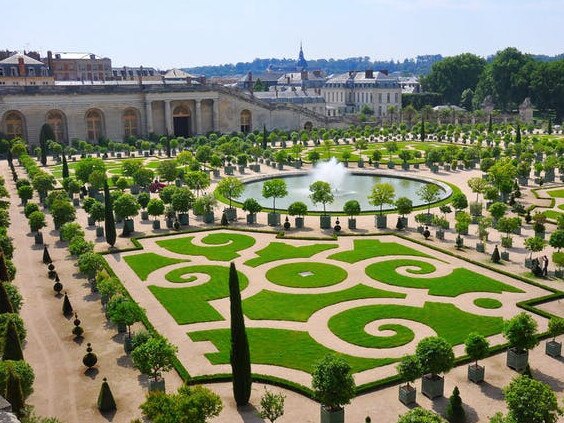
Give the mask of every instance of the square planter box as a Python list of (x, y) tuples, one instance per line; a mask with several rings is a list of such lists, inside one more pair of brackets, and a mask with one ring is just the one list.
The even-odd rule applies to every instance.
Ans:
[(417, 392), (415, 387), (406, 385), (401, 385), (399, 388), (399, 396), (398, 396), (400, 403), (401, 401), (404, 405), (408, 406), (415, 403), (416, 401), (416, 392)]
[(96, 236), (97, 238), (101, 238), (104, 237), (104, 227), (96, 227)]
[(220, 176), (220, 170), (218, 169), (214, 169), (212, 173), (213, 173), (213, 177), (215, 178), (219, 178)]
[(128, 228), (127, 229), (129, 232), (130, 233), (134, 232), (134, 221), (130, 219), (126, 220), (124, 220), (124, 228)]
[(532, 267), (532, 259), (528, 258), (526, 258), (525, 261), (524, 266), (527, 268), (531, 269)]
[(520, 352), (515, 351), (515, 349), (511, 348), (507, 350), (507, 355), (506, 362), (507, 366), (518, 372), (522, 372), (525, 370), (528, 363), (528, 351)]
[(209, 224), (214, 222), (215, 218), (213, 212), (208, 212), (203, 214), (203, 219), (204, 223)]
[(147, 210), (143, 210), (142, 212), (141, 210), (141, 220), (145, 221), (149, 219), (149, 214)]
[(238, 166), (238, 170), (240, 174), (244, 174), (245, 172), (245, 166)]
[(545, 351), (546, 355), (548, 355), (552, 357), (559, 357), (561, 356), (562, 344), (563, 343), (551, 340), (546, 342), (545, 347)]
[(224, 209), (224, 213), (225, 213), (228, 220), (229, 221), (233, 221), (237, 220), (237, 209), (232, 207), (233, 208), (228, 208)]
[(182, 225), (188, 225), (189, 223), (189, 215), (186, 213), (181, 213), (178, 215), (179, 223)]
[(419, 163), (415, 163), (417, 164), (414, 164), (414, 168), (417, 169), (421, 168), (420, 167)]
[(344, 423), (344, 418), (345, 416), (344, 411), (344, 407), (336, 411), (330, 411), (321, 405), (320, 410), (320, 423)]
[(256, 214), (247, 214), (246, 218), (247, 224), (256, 224), (256, 220), (257, 220)]
[(331, 227), (331, 216), (329, 215), (324, 215), (320, 216), (320, 228), (323, 229), (330, 229)]
[(233, 174), (233, 167), (231, 166), (228, 166), (224, 167), (224, 173), (227, 175), (232, 176)]
[(38, 232), (34, 234), (34, 238), (36, 246), (37, 245), (42, 245), (43, 243), (43, 236), (41, 232)]
[(284, 164), (282, 163), (278, 163), (277, 165), (277, 169), (279, 170), (283, 170), (284, 166)]
[(507, 261), (509, 261), (509, 252), (505, 251), (502, 251), (500, 254), (502, 260)]
[(88, 216), (87, 220), (88, 224), (88, 226), (93, 226), (95, 225), (95, 221), (92, 217)]
[(136, 195), (139, 194), (140, 190), (140, 189), (139, 185), (133, 185), (130, 187), (130, 191), (132, 195)]
[(476, 251), (483, 253), (485, 252), (485, 247), (484, 243), (480, 242), (477, 242), (476, 245)]
[(295, 220), (295, 227), (298, 229), (302, 229), (304, 226), (304, 217), (296, 217)]
[(280, 214), (278, 213), (269, 212), (267, 216), (267, 222), (269, 226), (280, 226), (281, 218)]
[(519, 185), (523, 186), (527, 186), (528, 184), (528, 178), (526, 177), (518, 177), (518, 181)]
[(149, 393), (154, 392), (165, 392), (165, 381), (166, 380), (162, 379), (156, 381), (152, 379), (149, 382), (149, 388), (148, 386)]
[(394, 169), (395, 165), (393, 162), (388, 162), (387, 165), (388, 169)]
[(174, 223), (173, 219), (167, 218), (166, 220), (165, 218), (165, 222), (166, 228), (171, 229), (173, 228), (173, 221)]
[(485, 367), (483, 366), (478, 365), (474, 364), (472, 364), (468, 366), (468, 379), (473, 382), (475, 383), (479, 383), (483, 382), (485, 374)]
[(357, 223), (355, 218), (349, 218), (348, 221), (348, 229), (353, 230), (355, 230), (357, 228), (356, 223)]
[(435, 235), (436, 238), (440, 240), (444, 240), (445, 234), (444, 230), (436, 230)]
[(408, 218), (406, 217), (400, 217), (400, 219), (402, 222), (404, 229), (407, 229), (408, 227)]
[(385, 229), (387, 226), (387, 216), (385, 215), (379, 215), (375, 216), (375, 224), (378, 229)]
[(77, 207), (80, 206), (80, 202), (79, 198), (74, 198), (72, 199), (73, 205), (73, 206)]
[(409, 163), (402, 163), (402, 169), (406, 171), (409, 170), (410, 166)]
[[(360, 161), (359, 159), (357, 163), (358, 167), (359, 168), (364, 168), (364, 160), (360, 159)], [(344, 411), (343, 412), (344, 414)]]
[(430, 399), (432, 399), (443, 396), (444, 392), (444, 378), (439, 376), (434, 377), (429, 374), (423, 376), (422, 381), (422, 385), (421, 392)]
[(152, 222), (152, 227), (154, 230), (158, 230), (161, 229), (161, 224), (160, 220), (156, 220)]

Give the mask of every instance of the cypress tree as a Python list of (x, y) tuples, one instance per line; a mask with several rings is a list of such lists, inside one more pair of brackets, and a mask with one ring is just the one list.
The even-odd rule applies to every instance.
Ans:
[(493, 130), (493, 125), (492, 116), (490, 112), (489, 117), (488, 128), (487, 130), (488, 134), (491, 134)]
[(267, 126), (263, 125), (263, 131), (262, 144), (262, 148), (265, 149), (267, 148), (267, 132), (266, 127)]
[(62, 175), (63, 179), (65, 179), (69, 177), (69, 170), (68, 165), (64, 151), (63, 150), (62, 167)]
[(24, 359), (19, 336), (14, 321), (10, 320), (7, 325), (4, 337), (4, 349), (3, 353), (2, 360), (9, 360), (18, 361)]
[(251, 392), (251, 387), (252, 383), (251, 376), (250, 351), (246, 332), (241, 302), (239, 279), (234, 263), (231, 263), (229, 277), (230, 304), (231, 326), (231, 344), (230, 361), (232, 369), (233, 379), (233, 391), (235, 400), (238, 406), (243, 406), (248, 404)]
[(65, 291), (63, 305), (62, 307), (63, 315), (68, 316), (72, 316), (73, 312), (73, 309), (67, 294)]
[(42, 260), (44, 264), (48, 264), (52, 263), (52, 260), (49, 253), (47, 246), (44, 246), (43, 254), (43, 258)]
[(10, 276), (6, 265), (5, 258), (3, 251), (0, 248), (0, 281), (4, 281), (9, 282), (10, 280)]
[(425, 122), (423, 118), (422, 118), (421, 122), (420, 139), (421, 141), (425, 141), (425, 136), (426, 138), (425, 131)]
[(9, 313), (14, 313), (14, 310), (4, 285), (4, 282), (0, 282), (0, 314)]
[(106, 378), (103, 378), (103, 381), (97, 402), (97, 406), (100, 412), (104, 413), (114, 411), (117, 409), (115, 401)]
[(452, 395), (449, 399), (446, 411), (446, 416), (449, 423), (461, 423), (465, 422), (465, 411), (462, 405), (462, 401), (460, 397), (460, 393), (458, 387), (455, 387)]
[(41, 158), (41, 162), (44, 167), (47, 162), (48, 141), (55, 141), (56, 138), (52, 129), (49, 124), (46, 123), (42, 125), (40, 132), (40, 140)]
[(521, 143), (521, 133), (520, 126), (518, 123), (516, 129), (515, 143)]
[(548, 129), (547, 131), (550, 136), (553, 133), (552, 122), (551, 118), (549, 116), (548, 123)]
[(116, 230), (114, 217), (113, 210), (113, 202), (110, 194), (108, 185), (106, 180), (104, 183), (105, 216), (105, 222), (104, 220), (106, 242), (112, 247), (113, 247), (116, 241)]
[(25, 402), (20, 379), (14, 372), (11, 368), (8, 372), (8, 375), (6, 383), (6, 400), (10, 403), (12, 408), (12, 412), (19, 418), (23, 417), (24, 412)]
[(165, 142), (166, 153), (168, 158), (172, 157), (171, 156), (171, 151), (170, 140), (168, 136), (167, 135)]

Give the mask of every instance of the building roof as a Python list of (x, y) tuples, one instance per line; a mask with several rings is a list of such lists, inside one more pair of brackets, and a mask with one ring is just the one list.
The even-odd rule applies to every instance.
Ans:
[(352, 71), (336, 75), (330, 75), (327, 81), (329, 83), (343, 83), (353, 81), (356, 83), (374, 83), (382, 81), (383, 82), (398, 82), (398, 78), (387, 75), (383, 72), (379, 71), (373, 71), (372, 73), (373, 77), (366, 77), (366, 71)]
[(455, 105), (440, 105), (433, 107), (434, 112), (435, 111), (439, 111), (447, 109), (448, 110), (454, 110), (460, 112), (466, 112), (466, 109), (463, 108)]
[(45, 65), (42, 62), (23, 54), (17, 53), (5, 59), (0, 61), (0, 64), (13, 64), (17, 65), (19, 63), (19, 59), (23, 57), (24, 63), (24, 64), (29, 65)]
[(281, 72), (274, 72), (266, 71), (268, 72), (256, 73), (252, 73), (250, 72), (240, 78), (238, 82), (242, 83), (245, 82), (249, 82), (251, 77), (253, 82), (256, 82), (259, 78), (263, 82), (275, 82), (285, 73)]
[(93, 59), (99, 60), (104, 59), (103, 57), (96, 55), (92, 53), (84, 52), (56, 52), (52, 54), (55, 59), (74, 60), (90, 60), (92, 55), (93, 57), (94, 55)]
[(168, 70), (164, 75), (164, 79), (179, 79), (194, 78), (196, 77), (186, 72), (176, 68)]
[[(284, 74), (277, 80), (278, 84), (284, 85), (288, 83), (288, 77), (290, 84), (298, 84), (302, 82), (302, 72), (289, 72)], [(321, 74), (316, 75), (312, 72), (308, 71), (304, 71), (307, 75), (305, 80), (312, 81), (316, 81), (325, 82), (326, 77)]]
[(305, 91), (300, 89), (294, 90), (288, 89), (290, 90), (278, 90), (263, 92), (255, 92), (254, 96), (262, 100), (273, 103), (293, 103), (297, 104), (312, 103), (324, 103), (325, 101), (324, 97), (314, 93), (313, 91)]

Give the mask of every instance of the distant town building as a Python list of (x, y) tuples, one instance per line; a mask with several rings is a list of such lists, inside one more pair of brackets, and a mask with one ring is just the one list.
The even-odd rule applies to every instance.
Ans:
[(301, 88), (296, 88), (277, 87), (267, 92), (255, 92), (254, 96), (259, 99), (274, 104), (290, 104), (298, 106), (323, 115), (326, 115), (326, 105), (324, 97), (319, 93), (314, 90), (304, 90)]
[(402, 89), (402, 94), (413, 94), (421, 92), (421, 88), (418, 76), (401, 77), (401, 75), (398, 79), (400, 85)]
[(235, 85), (238, 89), (253, 91), (257, 82), (264, 87), (265, 90), (267, 90), (274, 86), (278, 84), (278, 79), (285, 74), (282, 72), (267, 71), (260, 73), (255, 73), (249, 72), (244, 76), (239, 79)]
[(321, 93), (321, 89), (325, 84), (327, 78), (319, 69), (311, 72), (307, 70), (303, 70), (299, 72), (292, 72), (283, 74), (277, 81), (277, 88), (284, 87), (306, 90), (310, 89), (316, 91), (314, 92), (320, 95)]
[(104, 58), (92, 53), (54, 52), (49, 51), (47, 57), (44, 61), (48, 66), (53, 76), (56, 81), (98, 81), (111, 80), (113, 76), (113, 72), (110, 58)]
[(22, 54), (16, 53), (0, 61), (0, 85), (20, 85), (24, 86), (43, 85), (49, 85), (54, 83), (54, 79), (49, 73), (48, 67), (42, 62), (26, 55)]
[(161, 76), (160, 72), (155, 69), (151, 67), (132, 67), (124, 66), (120, 68), (112, 68), (112, 79), (120, 81), (129, 80), (137, 80), (141, 77), (145, 80), (160, 80)]
[(357, 113), (366, 105), (373, 110), (376, 117), (385, 117), (392, 111), (399, 114), (401, 107), (401, 100), (402, 90), (398, 78), (389, 76), (386, 71), (379, 71), (367, 70), (363, 72), (356, 71), (330, 76), (321, 90), (327, 104), (327, 112), (329, 116), (339, 116)]

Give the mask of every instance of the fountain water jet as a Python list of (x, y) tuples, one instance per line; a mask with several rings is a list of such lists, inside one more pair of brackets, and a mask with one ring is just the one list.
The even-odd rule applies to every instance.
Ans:
[(311, 182), (320, 181), (328, 182), (331, 186), (333, 191), (338, 192), (342, 189), (343, 183), (348, 173), (348, 172), (342, 163), (338, 162), (334, 156), (328, 161), (318, 162), (310, 173), (310, 178)]

